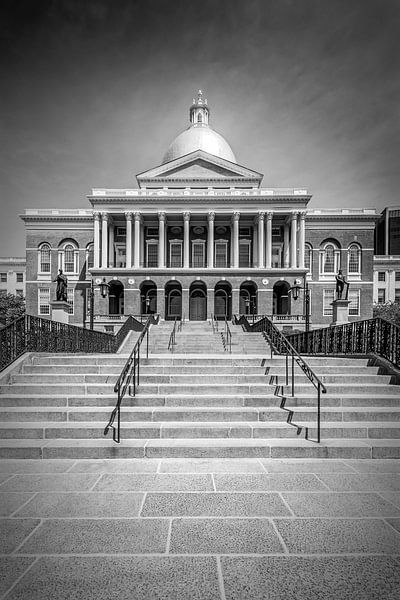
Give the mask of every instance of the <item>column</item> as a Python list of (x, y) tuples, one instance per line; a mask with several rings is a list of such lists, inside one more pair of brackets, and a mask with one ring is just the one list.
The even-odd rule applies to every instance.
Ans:
[(97, 269), (100, 267), (100, 213), (95, 211), (94, 216), (94, 268)]
[(240, 212), (234, 212), (233, 217), (233, 268), (239, 268), (239, 226)]
[(301, 211), (300, 215), (299, 236), (299, 268), (304, 268), (305, 248), (305, 221), (306, 213)]
[(126, 266), (129, 270), (132, 266), (132, 212), (125, 212), (126, 222)]
[(134, 214), (135, 224), (134, 247), (134, 267), (139, 269), (140, 265), (140, 233), (141, 217), (141, 213), (139, 212), (135, 212)]
[(109, 249), (108, 247), (109, 253), (109, 257), (108, 261), (109, 267), (114, 267), (114, 225), (112, 220), (110, 220), (109, 227)]
[(266, 247), (265, 251), (266, 261), (265, 267), (269, 269), (271, 268), (272, 260), (272, 221), (273, 215), (272, 211), (267, 213), (266, 232), (266, 238), (265, 243)]
[(158, 268), (165, 268), (165, 212), (158, 212), (159, 224), (159, 231), (158, 254)]
[(207, 268), (214, 268), (214, 230), (215, 212), (208, 212), (208, 240), (207, 249), (208, 253)]
[(252, 250), (253, 248), (252, 259), (252, 266), (253, 268), (257, 266), (258, 262), (258, 233), (257, 222), (255, 221), (253, 225), (253, 239), (252, 241), (253, 245)]
[(284, 226), (284, 243), (283, 247), (284, 259), (284, 263), (283, 263), (285, 268), (288, 268), (290, 263), (289, 241), (289, 224), (286, 220)]
[(260, 268), (264, 268), (264, 221), (265, 213), (261, 211), (258, 215), (258, 247), (259, 251), (258, 266)]
[(108, 213), (104, 212), (101, 214), (102, 218), (102, 249), (101, 264), (101, 268), (107, 268), (108, 264)]
[(141, 219), (140, 230), (140, 266), (143, 267), (144, 265), (144, 223), (143, 219)]
[(184, 223), (184, 256), (183, 267), (185, 268), (189, 268), (189, 264), (190, 244), (189, 240), (190, 222), (190, 212), (185, 212), (183, 213)]
[(297, 213), (294, 211), (291, 215), (291, 232), (290, 255), (290, 268), (296, 268), (297, 264)]

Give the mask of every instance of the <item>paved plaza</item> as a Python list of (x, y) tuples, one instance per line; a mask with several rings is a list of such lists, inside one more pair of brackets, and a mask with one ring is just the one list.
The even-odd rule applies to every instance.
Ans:
[(360, 599), (398, 600), (400, 596), (400, 460), (331, 460), (205, 459), (123, 460), (4, 460), (0, 462), (1, 552), (0, 598), (10, 600), (131, 600), (154, 599), (245, 600)]

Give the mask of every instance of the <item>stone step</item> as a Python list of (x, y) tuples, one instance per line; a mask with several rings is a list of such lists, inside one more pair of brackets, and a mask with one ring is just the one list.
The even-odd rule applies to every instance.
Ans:
[(66, 439), (44, 440), (26, 440), (22, 439), (0, 440), (0, 457), (12, 459), (19, 458), (32, 458), (55, 459), (67, 458), (74, 459), (139, 458), (252, 458), (343, 458), (400, 458), (400, 445), (398, 440), (372, 439), (326, 439), (320, 444), (297, 438), (243, 439), (228, 438), (224, 439), (157, 439), (151, 440), (123, 439), (121, 444), (116, 444), (109, 438), (89, 440)]
[[(123, 439), (153, 439), (170, 438), (174, 439), (191, 438), (295, 438), (298, 430), (284, 422), (238, 422), (232, 421), (228, 423), (214, 422), (166, 422), (133, 422), (122, 426), (122, 433)], [(33, 425), (28, 423), (15, 422), (1, 423), (0, 428), (0, 439), (91, 439), (103, 437), (104, 422), (84, 422), (60, 423), (38, 422)], [(378, 424), (371, 422), (361, 423), (326, 423), (321, 428), (321, 436), (331, 438), (355, 438), (400, 439), (400, 423), (383, 422)], [(316, 436), (315, 420), (298, 423), (309, 428), (310, 436)]]

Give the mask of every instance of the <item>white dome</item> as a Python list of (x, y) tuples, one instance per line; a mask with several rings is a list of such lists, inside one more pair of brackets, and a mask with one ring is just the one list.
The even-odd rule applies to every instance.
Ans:
[(235, 163), (237, 162), (234, 154), (231, 148), (225, 139), (206, 124), (202, 123), (195, 123), (176, 137), (165, 153), (163, 160), (163, 164), (188, 154), (197, 150), (201, 150), (229, 161)]

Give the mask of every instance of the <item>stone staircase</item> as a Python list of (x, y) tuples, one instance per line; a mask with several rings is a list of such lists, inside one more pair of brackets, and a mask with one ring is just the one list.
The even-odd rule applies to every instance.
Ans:
[[(275, 395), (276, 383), (284, 385), (284, 357), (270, 357), (270, 351), (261, 334), (244, 333), (240, 327), (232, 326), (232, 355), (224, 352), (220, 333), (213, 333), (209, 322), (187, 322), (177, 336), (173, 354), (166, 351), (173, 322), (165, 322), (151, 328), (149, 358), (142, 360), (139, 394), (134, 398), (125, 396), (122, 409), (122, 443), (118, 445), (102, 434), (116, 400), (113, 386), (137, 338), (136, 332), (127, 340), (120, 355), (36, 354), (20, 363), (19, 372), (15, 370), (0, 382), (0, 402), (1, 424), (0, 456), (11, 458), (88, 458), (191, 457), (268, 457), (392, 458), (400, 456), (400, 388), (390, 384), (390, 377), (378, 374), (377, 367), (369, 367), (366, 360), (333, 358), (309, 358), (308, 362), (327, 387), (328, 393), (322, 396), (322, 444), (317, 444), (297, 436), (297, 429), (286, 422), (287, 412), (280, 408), (281, 398)], [(314, 388), (300, 370), (296, 377), (296, 392), (293, 398), (287, 396), (286, 407), (294, 411), (293, 422), (309, 429), (310, 437), (316, 436), (316, 396)]]

